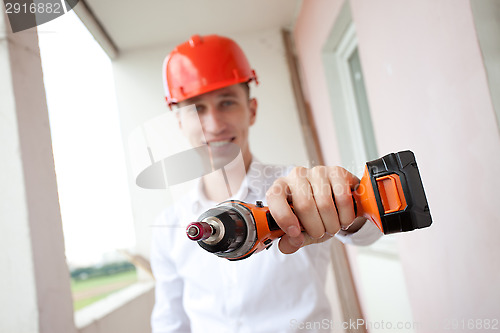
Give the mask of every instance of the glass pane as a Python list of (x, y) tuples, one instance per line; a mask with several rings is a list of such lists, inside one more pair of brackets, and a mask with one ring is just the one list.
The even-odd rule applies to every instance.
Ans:
[(362, 133), (363, 133), (363, 141), (366, 151), (368, 160), (379, 158), (377, 150), (370, 113), (361, 66), (358, 50), (357, 47), (348, 60), (351, 78), (352, 78), (353, 87), (358, 114)]

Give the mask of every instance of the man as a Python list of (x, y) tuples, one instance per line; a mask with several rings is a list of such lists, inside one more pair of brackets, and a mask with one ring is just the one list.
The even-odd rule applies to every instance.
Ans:
[[(298, 323), (321, 323), (331, 319), (331, 309), (324, 290), (327, 266), (331, 259), (328, 240), (335, 234), (345, 242), (368, 245), (381, 235), (373, 224), (355, 216), (351, 192), (359, 182), (355, 176), (340, 167), (288, 168), (265, 165), (254, 159), (249, 146), (248, 133), (257, 116), (257, 100), (250, 97), (248, 83), (258, 80), (241, 49), (235, 42), (227, 38), (212, 35), (203, 37), (194, 36), (171, 52), (164, 62), (164, 77), (167, 102), (178, 107), (176, 115), (180, 128), (193, 147), (207, 145), (213, 163), (226, 166), (223, 172), (219, 170), (202, 177), (196, 189), (164, 212), (159, 218), (158, 225), (187, 225), (208, 209), (229, 198), (249, 202), (260, 200), (267, 204), (278, 225), (286, 234), (279, 240), (279, 246), (241, 261), (231, 262), (204, 251), (182, 233), (166, 228), (156, 228), (153, 238), (151, 261), (156, 280), (156, 302), (152, 317), (153, 332), (293, 332), (300, 329)], [(232, 162), (234, 144), (240, 149), (241, 164)]]

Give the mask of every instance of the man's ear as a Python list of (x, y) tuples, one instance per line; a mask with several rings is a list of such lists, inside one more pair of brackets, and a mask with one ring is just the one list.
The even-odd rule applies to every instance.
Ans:
[(254, 124), (256, 120), (256, 116), (258, 104), (256, 98), (252, 98), (249, 100), (250, 118), (250, 125), (252, 125)]

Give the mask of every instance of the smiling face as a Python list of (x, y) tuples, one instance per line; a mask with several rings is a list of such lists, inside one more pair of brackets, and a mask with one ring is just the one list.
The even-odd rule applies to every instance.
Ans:
[[(247, 170), (251, 160), (251, 155), (248, 140), (249, 127), (254, 124), (256, 117), (257, 102), (254, 98), (249, 99), (248, 92), (242, 84), (234, 85), (203, 94), (179, 103), (180, 110), (177, 114), (179, 126), (183, 133), (188, 139), (193, 147), (197, 147), (207, 143), (213, 159), (222, 159), (231, 156), (231, 147), (235, 144), (240, 148), (245, 162), (245, 166)], [(181, 108), (195, 103), (196, 108)]]

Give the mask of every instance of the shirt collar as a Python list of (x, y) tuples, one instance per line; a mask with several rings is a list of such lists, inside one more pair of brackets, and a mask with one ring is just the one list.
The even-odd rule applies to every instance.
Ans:
[[(265, 189), (261, 188), (261, 180), (263, 176), (263, 165), (260, 161), (253, 157), (248, 171), (237, 193), (228, 199), (244, 201), (249, 195), (260, 193), (264, 193)], [(204, 208), (216, 206), (218, 203), (208, 199), (203, 190), (203, 186), (202, 177), (196, 180), (195, 186), (191, 192), (193, 214)]]

